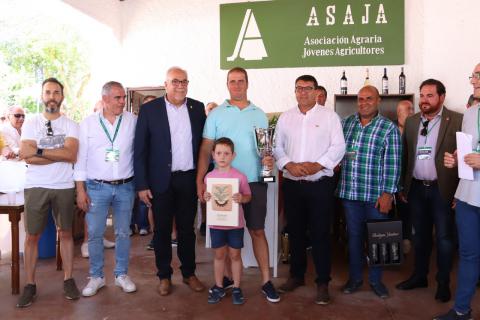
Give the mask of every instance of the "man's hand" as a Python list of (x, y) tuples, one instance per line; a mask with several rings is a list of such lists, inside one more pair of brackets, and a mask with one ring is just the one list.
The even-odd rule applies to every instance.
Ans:
[(401, 191), (399, 192), (398, 193), (398, 198), (401, 202), (406, 203), (408, 203), (406, 194), (404, 193), (406, 192)]
[(77, 190), (77, 194), (76, 199), (77, 205), (82, 211), (87, 212), (89, 211), (89, 208), (91, 203), (90, 199), (85, 191), (80, 191), (78, 188)]
[(6, 146), (2, 149), (1, 155), (5, 157), (7, 159), (13, 159), (17, 156), (10, 147)]
[(19, 153), (20, 158), (23, 159), (27, 159), (36, 156), (37, 149), (36, 145), (35, 145), (28, 143), (22, 143)]
[(209, 201), (204, 198), (204, 195), (206, 191), (206, 186), (204, 182), (202, 181), (197, 181), (197, 196), (199, 200), (203, 203), (207, 201)]
[(287, 169), (289, 173), (295, 177), (300, 177), (309, 175), (308, 171), (302, 164), (291, 162), (290, 162), (285, 165), (285, 169)]
[(145, 189), (147, 190), (142, 190), (138, 192), (139, 199), (143, 202), (144, 202), (147, 207), (151, 207), (152, 205), (150, 199), (154, 198), (153, 197), (152, 193), (151, 193), (150, 189)]
[(272, 170), (274, 165), (274, 158), (271, 156), (265, 156), (262, 160), (262, 165), (266, 166), (269, 170)]
[(316, 162), (302, 162), (304, 163), (299, 163), (306, 169), (308, 173), (308, 175), (312, 175), (324, 169), (324, 167), (320, 164)]
[(375, 207), (378, 209), (380, 213), (384, 214), (388, 214), (392, 207), (392, 202), (393, 198), (391, 194), (384, 192), (377, 200)]
[(457, 151), (455, 150), (456, 151), (452, 154), (447, 152), (445, 152), (444, 157), (444, 166), (448, 168), (453, 168), (457, 166)]
[(469, 153), (471, 154), (467, 154), (464, 158), (464, 160), (466, 164), (474, 169), (480, 169), (480, 153)]

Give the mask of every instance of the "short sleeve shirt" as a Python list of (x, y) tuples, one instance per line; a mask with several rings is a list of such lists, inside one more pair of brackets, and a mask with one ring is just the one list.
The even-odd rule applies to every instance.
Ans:
[[(46, 165), (39, 165), (31, 164), (27, 167), (25, 188), (29, 188), (38, 187), (54, 189), (66, 189), (74, 187), (73, 170), (73, 164), (66, 162), (56, 162)], [(47, 120), (41, 113), (26, 120), (22, 128), (21, 140), (34, 140), (37, 144), (37, 146), (41, 146), (44, 140), (47, 136), (47, 130), (45, 124)], [(51, 121), (51, 125), (54, 136), (62, 140), (62, 135), (65, 139), (70, 138), (79, 139), (79, 125), (75, 122), (63, 115), (58, 118)], [(50, 146), (43, 147), (49, 149), (59, 148), (61, 143), (57, 141)]]
[[(246, 176), (234, 168), (232, 168), (227, 172), (222, 172), (216, 169), (215, 169), (207, 174), (204, 181), (206, 182), (208, 178), (237, 178), (239, 181), (239, 192), (243, 195), (251, 195), (251, 191)], [(213, 226), (209, 226), (212, 228), (226, 230), (243, 228), (245, 225), (245, 220), (243, 210), (243, 206), (239, 204), (239, 220), (238, 227)]]
[(214, 140), (223, 137), (229, 137), (234, 143), (236, 156), (231, 165), (236, 168), (247, 176), (249, 182), (258, 182), (258, 178), (261, 168), (261, 160), (256, 149), (255, 135), (254, 131), (255, 127), (260, 128), (268, 128), (268, 120), (266, 115), (262, 109), (252, 104), (241, 110), (237, 107), (229, 104), (228, 99), (222, 104), (213, 110), (208, 116), (204, 127), (203, 138)]

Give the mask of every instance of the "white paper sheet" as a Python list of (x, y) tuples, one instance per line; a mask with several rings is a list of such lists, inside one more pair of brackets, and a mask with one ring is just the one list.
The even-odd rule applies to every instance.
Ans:
[(461, 132), (456, 132), (457, 149), (458, 165), (458, 170), (459, 178), (469, 180), (474, 180), (473, 168), (467, 165), (464, 160), (465, 155), (472, 153), (472, 135)]

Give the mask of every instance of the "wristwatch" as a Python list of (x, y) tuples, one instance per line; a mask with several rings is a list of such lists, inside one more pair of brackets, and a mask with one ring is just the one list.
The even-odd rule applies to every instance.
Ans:
[(40, 157), (44, 155), (43, 154), (44, 149), (38, 148), (37, 147), (36, 155)]

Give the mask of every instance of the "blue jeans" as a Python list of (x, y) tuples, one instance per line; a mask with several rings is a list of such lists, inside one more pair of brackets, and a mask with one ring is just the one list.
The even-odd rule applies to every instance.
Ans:
[[(349, 253), (349, 279), (356, 282), (362, 280), (362, 270), (365, 262), (364, 245), (366, 237), (366, 224), (367, 220), (376, 219), (387, 219), (388, 215), (381, 214), (375, 207), (375, 202), (367, 202), (342, 199), (347, 226), (348, 245)], [(381, 281), (382, 271), (381, 267), (375, 266), (377, 267), (369, 267), (369, 284), (377, 284)]]
[(471, 301), (475, 293), (480, 270), (480, 208), (473, 206), (461, 201), (457, 201), (456, 208), (456, 222), (458, 230), (459, 244), (459, 256), (460, 256), (458, 268), (456, 295), (454, 309), (459, 312), (464, 313), (468, 312), (471, 307)]
[(134, 199), (134, 184), (131, 182), (119, 185), (112, 185), (89, 180), (86, 182), (87, 192), (91, 202), (89, 210), (86, 215), (88, 231), (88, 242), (90, 269), (90, 277), (103, 277), (104, 255), (103, 239), (109, 207), (113, 206), (113, 215), (115, 238), (115, 260), (116, 262), (114, 272), (115, 276), (127, 274), (128, 269), (130, 246), (130, 224)]
[(137, 199), (136, 204), (136, 209), (132, 218), (132, 224), (136, 224), (137, 225), (139, 230), (144, 229), (148, 230), (149, 229), (148, 216), (148, 208), (144, 202), (139, 199)]

